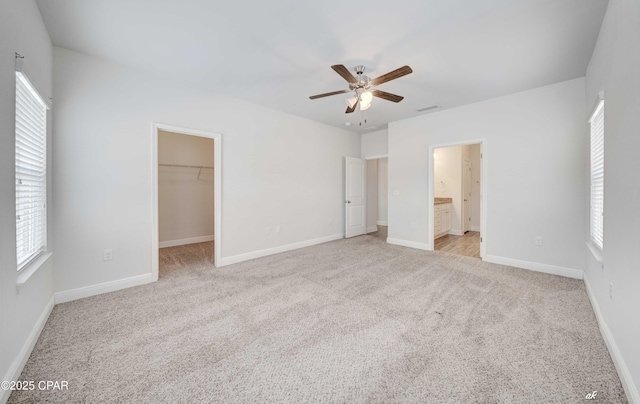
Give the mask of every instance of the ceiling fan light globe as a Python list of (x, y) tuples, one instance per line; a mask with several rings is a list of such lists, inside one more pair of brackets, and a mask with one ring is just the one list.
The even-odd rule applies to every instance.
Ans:
[(373, 94), (369, 91), (364, 91), (360, 96), (360, 100), (361, 104), (368, 105), (370, 105), (373, 98)]
[(366, 104), (362, 103), (360, 103), (360, 110), (363, 111), (364, 111), (370, 108), (371, 106), (371, 102), (370, 102)]
[(345, 99), (345, 100), (349, 108), (353, 109), (355, 105), (358, 100), (359, 99), (355, 96), (352, 96)]

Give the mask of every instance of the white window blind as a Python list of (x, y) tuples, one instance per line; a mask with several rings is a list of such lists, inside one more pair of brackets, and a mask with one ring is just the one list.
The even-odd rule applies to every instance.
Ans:
[(47, 237), (46, 190), (46, 117), (48, 107), (27, 78), (22, 72), (16, 71), (16, 78), (15, 164), (16, 196), (16, 247), (18, 271), (27, 265), (41, 253), (46, 251)]
[(590, 154), (590, 235), (592, 243), (599, 248), (603, 249), (604, 180), (604, 102), (602, 99), (598, 105), (590, 120), (591, 135)]

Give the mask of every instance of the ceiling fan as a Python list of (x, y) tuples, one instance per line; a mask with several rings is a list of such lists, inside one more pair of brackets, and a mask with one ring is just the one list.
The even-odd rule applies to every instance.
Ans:
[(360, 65), (355, 67), (356, 77), (343, 65), (334, 65), (330, 67), (346, 80), (350, 84), (348, 89), (310, 96), (309, 99), (316, 99), (329, 96), (353, 92), (355, 95), (348, 98), (346, 100), (348, 106), (345, 113), (352, 113), (360, 103), (360, 110), (366, 110), (371, 106), (371, 102), (374, 96), (380, 98), (397, 103), (403, 100), (404, 97), (390, 93), (375, 89), (373, 87), (409, 74), (413, 72), (409, 66), (404, 66), (374, 79), (364, 75), (365, 66)]

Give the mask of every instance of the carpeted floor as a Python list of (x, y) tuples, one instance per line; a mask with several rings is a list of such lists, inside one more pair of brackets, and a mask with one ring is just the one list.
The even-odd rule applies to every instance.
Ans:
[(585, 402), (585, 395), (597, 390), (597, 403), (625, 403), (626, 398), (602, 338), (582, 281), (486, 263), (476, 259), (389, 245), (374, 234), (319, 245), (217, 269), (210, 267), (211, 242), (161, 250), (162, 274), (159, 282), (56, 306), (21, 376), (21, 380), (67, 380), (69, 391), (13, 392), (9, 402), (103, 402), (336, 403), (367, 402), (448, 403)]

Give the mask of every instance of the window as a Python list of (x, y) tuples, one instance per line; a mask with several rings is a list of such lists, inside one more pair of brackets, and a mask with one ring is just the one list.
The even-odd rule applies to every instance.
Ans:
[(601, 100), (598, 105), (590, 120), (590, 214), (590, 238), (592, 243), (601, 250), (603, 249), (604, 181), (604, 100)]
[(47, 249), (46, 172), (46, 142), (47, 124), (46, 119), (48, 106), (38, 93), (25, 74), (20, 70), (16, 70), (16, 107), (15, 130), (15, 170), (16, 192), (16, 240), (17, 270), (21, 270)]

